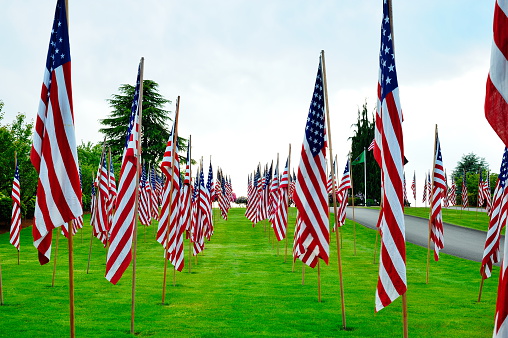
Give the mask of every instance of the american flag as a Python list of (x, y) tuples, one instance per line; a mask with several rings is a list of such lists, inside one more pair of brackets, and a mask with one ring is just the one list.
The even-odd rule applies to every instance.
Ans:
[(113, 163), (111, 155), (111, 151), (109, 149), (109, 164), (110, 162), (109, 169), (109, 198), (107, 203), (108, 223), (108, 229), (110, 229), (112, 224), (113, 218), (114, 210), (116, 207), (117, 190), (116, 185)]
[(482, 174), (482, 170), (480, 170), (479, 177), (478, 189), (477, 198), (478, 207), (482, 207), (485, 202), (484, 195), (484, 190), (483, 186), (484, 184)]
[(15, 170), (12, 187), (11, 198), (12, 196), (12, 213), (10, 227), (10, 242), (19, 252), (20, 248), (20, 243), (19, 239), (21, 227), (20, 201), (20, 188), (19, 165), (16, 160)]
[(407, 193), (406, 184), (405, 173), (404, 171), (403, 178), (403, 199), (404, 203), (407, 203), (408, 202)]
[(466, 173), (464, 170), (463, 174), (462, 187), (462, 204), (463, 208), (467, 208), (468, 206), (468, 195), (467, 186)]
[(332, 166), (332, 168), (330, 171), (327, 183), (327, 190), (328, 194), (332, 194), (334, 190), (338, 195), (337, 181), (335, 180), (336, 181), (332, 183), (334, 175), (335, 177), (337, 176), (332, 174), (335, 172), (336, 164), (334, 159)]
[(191, 181), (191, 141), (189, 137), (187, 149), (186, 166), (183, 183), (181, 188), (180, 201), (180, 226), (185, 230), (190, 231), (191, 215), (192, 204), (191, 201), (191, 194), (192, 190)]
[(297, 221), (299, 228), (297, 243), (299, 258), (304, 263), (311, 267), (315, 267), (320, 257), (327, 265), (329, 260), (329, 214), (327, 189), (326, 151), (327, 145), (325, 123), (325, 108), (323, 85), (322, 59), (320, 58), (313, 94), (309, 110), (302, 147), (295, 189), (294, 198), (298, 213)]
[[(195, 256), (204, 250), (204, 241), (201, 210), (200, 205), (201, 184), (202, 180), (204, 181), (204, 177), (201, 166), (200, 167), (196, 176), (193, 194), (193, 216), (192, 223), (191, 240), (193, 244), (193, 255)], [(202, 186), (204, 187), (204, 182)]]
[(486, 202), (486, 210), (489, 215), (490, 215), (492, 207), (492, 199), (490, 185), (490, 176), (488, 172), (487, 175), (487, 176), (484, 181), (483, 188), (483, 195)]
[(452, 184), (450, 188), (448, 190), (448, 197), (449, 205), (454, 206), (456, 203), (456, 187), (455, 180), (452, 176)]
[(278, 161), (277, 159), (277, 164), (275, 168), (273, 178), (270, 186), (269, 197), (269, 219), (271, 224), (274, 229), (275, 232), (276, 232), (275, 228), (274, 228), (276, 208), (279, 202), (280, 195), (279, 188), (279, 166)]
[(90, 218), (90, 224), (93, 228), (94, 227), (96, 222), (95, 223), (96, 204), (96, 181), (97, 180), (93, 179), (91, 186), (90, 206), (91, 215)]
[(216, 178), (220, 179), (220, 185), (218, 181), (217, 187), (219, 187), (219, 190), (217, 190), (218, 194), (218, 199), (219, 207), (221, 211), (221, 215), (224, 220), (228, 220), (228, 215), (229, 205), (228, 194), (226, 180), (222, 173)]
[(413, 197), (416, 202), (416, 175), (414, 171), (414, 173), (413, 180), (411, 186), (411, 188), (413, 192)]
[(445, 180), (444, 178), (445, 184), (446, 189), (442, 192), (443, 206), (443, 207), (447, 208), (449, 207), (448, 190), (448, 182), (446, 173), (446, 169), (445, 172), (445, 176), (444, 174)]
[(424, 182), (423, 193), (422, 203), (426, 203), (427, 199), (427, 195), (428, 187), (427, 189), (428, 184), (427, 179), (427, 174), (425, 174)]
[[(508, 146), (508, 132), (506, 127), (508, 124), (508, 105), (506, 101), (508, 80), (506, 72), (507, 66), (508, 42), (508, 38), (506, 34), (506, 25), (508, 18), (508, 0), (497, 0), (494, 11), (493, 30), (493, 40), (491, 52), (491, 61), (489, 74), (486, 87), (485, 110), (485, 116), (493, 128), (506, 146)], [(508, 262), (508, 246), (505, 241), (504, 254), (504, 258), (500, 273), (494, 330), (493, 337), (504, 337), (508, 336)], [(494, 196), (494, 205), (492, 210), (496, 208), (496, 193)], [(495, 211), (491, 211), (492, 216)]]
[(166, 253), (165, 257), (172, 261), (172, 257), (173, 253), (172, 249), (177, 240), (177, 233), (179, 209), (179, 165), (176, 142), (177, 138), (174, 125), (169, 135), (163, 160), (161, 164), (161, 171), (166, 177), (164, 186), (162, 203), (157, 234), (157, 240), (163, 247)]
[(151, 209), (151, 197), (148, 192), (147, 188), (150, 184), (147, 177), (146, 170), (146, 165), (142, 165), (142, 172), (140, 180), (139, 189), (139, 209), (138, 213), (139, 217), (139, 220), (142, 225), (149, 226), (151, 223), (151, 217), (150, 213)]
[(252, 222), (253, 228), (257, 222), (256, 220), (257, 216), (257, 210), (259, 194), (259, 189), (258, 188), (260, 180), (260, 165), (258, 165), (257, 169), (254, 173), (251, 184), (251, 191), (249, 195), (248, 203), (246, 212), (245, 216)]
[(201, 168), (199, 180), (198, 205), (199, 210), (198, 215), (198, 223), (200, 223), (201, 230), (198, 239), (200, 242), (201, 251), (204, 247), (204, 239), (207, 235), (206, 232), (208, 224), (211, 223), (210, 216), (210, 208), (211, 210), (209, 191), (205, 185), (205, 181), (204, 177), (203, 168)]
[(288, 194), (289, 178), (289, 158), (288, 158), (280, 179), (279, 190), (279, 198), (278, 203), (276, 207), (274, 221), (274, 228), (275, 234), (279, 242), (286, 237), (288, 218), (288, 206), (289, 198)]
[(493, 264), (498, 263), (500, 256), (500, 243), (501, 231), (505, 224), (508, 214), (508, 190), (506, 187), (508, 176), (508, 148), (505, 147), (495, 191), (494, 193), (492, 210), (490, 216), (489, 228), (488, 228), (480, 272), (484, 279), (488, 278), (491, 276)]
[(432, 193), (432, 187), (430, 171), (427, 176), (427, 196), (429, 203), (430, 204)]
[(212, 194), (214, 193), (213, 184), (213, 174), (212, 165), (210, 161), (209, 168), (206, 186), (207, 193), (205, 197), (209, 199), (206, 203), (207, 209), (206, 207), (207, 216), (203, 225), (203, 229), (205, 237), (210, 240), (214, 230), (213, 226), (213, 222), (212, 199)]
[(159, 219), (159, 198), (158, 194), (159, 194), (157, 186), (157, 177), (154, 166), (151, 170), (150, 173), (150, 183), (152, 191), (151, 198), (151, 218), (158, 221)]
[(109, 224), (108, 206), (109, 194), (109, 172), (107, 166), (105, 154), (103, 153), (99, 167), (98, 182), (98, 191), (97, 204), (95, 224), (97, 231), (96, 237), (103, 242), (104, 247), (106, 247), (108, 238)]
[[(350, 169), (350, 162), (348, 158), (343, 174), (339, 188), (338, 192), (340, 205), (338, 211), (338, 225), (341, 226), (345, 224), (346, 214), (346, 208), (348, 204), (348, 189), (352, 188), (351, 184)], [(333, 230), (336, 231), (336, 229)]]
[(142, 76), (141, 72), (143, 63), (143, 58), (139, 65), (135, 89), (126, 137), (126, 144), (124, 150), (118, 188), (117, 207), (113, 220), (111, 229), (110, 244), (107, 255), (106, 270), (106, 279), (115, 285), (120, 279), (132, 260), (132, 252), (131, 254), (133, 236), (136, 219), (136, 209), (138, 197), (138, 190), (136, 186), (139, 181), (140, 141), (140, 112), (142, 104), (140, 97), (140, 93), (142, 90)]
[[(379, 267), (379, 275), (376, 296), (376, 311), (381, 310), (407, 291), (406, 272), (405, 227), (403, 213), (403, 174), (404, 154), (403, 150), (402, 113), (400, 106), (391, 27), (388, 3), (384, 0), (381, 33), (380, 62), (378, 90), (379, 99), (376, 120), (376, 144), (379, 149), (378, 163), (381, 167), (382, 175), (383, 198), (382, 209), (380, 213), (380, 232), (382, 240)], [(373, 150), (376, 158), (376, 149)]]
[[(81, 229), (83, 226), (83, 215), (80, 216), (74, 220), (73, 225), (73, 235), (77, 233), (77, 230)], [(79, 171), (80, 187), (81, 193), (82, 191), (82, 180), (81, 167), (79, 167), (78, 169)], [(81, 207), (82, 205), (82, 199), (81, 201)], [(65, 230), (65, 227), (64, 228)], [(66, 236), (67, 238), (67, 235)]]
[(431, 215), (431, 239), (434, 244), (434, 258), (437, 262), (439, 259), (439, 252), (444, 246), (444, 239), (442, 217), (442, 213), (441, 200), (444, 195), (445, 181), (441, 150), (438, 135), (436, 129), (436, 145), (434, 167), (434, 174), (433, 191), (431, 203), (432, 212)]
[(65, 4), (65, 0), (58, 0), (51, 35), (38, 110), (35, 125), (35, 129), (30, 157), (31, 161), (39, 176), (38, 182), (33, 225), (34, 246), (38, 249), (40, 264), (45, 264), (49, 262), (51, 250), (52, 230), (77, 218), (82, 215), (81, 198), (81, 192), (79, 184), (78, 162), (74, 122), (71, 83), (71, 64), (69, 38)]
[(368, 151), (370, 151), (374, 149), (375, 145), (375, 139), (373, 139), (368, 148)]

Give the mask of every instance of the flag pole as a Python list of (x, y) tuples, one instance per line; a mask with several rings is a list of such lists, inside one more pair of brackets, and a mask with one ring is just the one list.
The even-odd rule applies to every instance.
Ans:
[[(87, 269), (87, 274), (89, 273), (90, 263), (91, 260), (92, 246), (93, 235), (94, 211), (92, 206), (91, 211), (91, 215), (90, 222), (91, 230), (90, 241), (88, 258)], [(95, 178), (93, 172), (92, 173), (92, 185), (94, 184)], [(94, 206), (95, 208), (95, 204), (96, 204), (95, 202)]]
[[(288, 220), (289, 221), (289, 200), (290, 198), (289, 193), (291, 182), (291, 173), (290, 169), (291, 155), (291, 144), (289, 144), (288, 166), (288, 193), (286, 197), (287, 198), (288, 214), (287, 218)], [(284, 263), (286, 263), (287, 254), (288, 244), (288, 228), (287, 224), (289, 223), (288, 221), (286, 224), (285, 248)]]
[[(430, 283), (429, 282), (430, 257), (430, 248), (431, 238), (432, 226), (431, 222), (432, 214), (432, 206), (434, 202), (434, 196), (433, 192), (434, 188), (434, 170), (432, 170), (431, 191), (429, 198), (430, 197), (429, 219), (428, 226), (429, 231), (428, 236), (428, 250), (427, 255), (426, 278), (426, 284)], [(435, 166), (435, 163), (437, 143), (437, 136), (438, 128), (436, 123), (435, 128), (435, 135), (434, 150), (434, 154), (432, 168), (436, 167)]]
[(367, 206), (367, 183), (367, 178), (366, 161), (366, 149), (364, 146), (364, 190), (365, 206)]
[(51, 286), (54, 287), (56, 270), (57, 263), (58, 251), (59, 238), (60, 230), (59, 232), (57, 227), (56, 229), (57, 229), (56, 233), (56, 237), (55, 242), (56, 240), (55, 254), (53, 270), (52, 277), (52, 282)]
[[(191, 231), (192, 219), (192, 188), (191, 190), (192, 184), (192, 180), (191, 182), (192, 174), (192, 166), (190, 162), (188, 164), (189, 166), (189, 191), (188, 198), (189, 212), (190, 214), (188, 218), (188, 223), (190, 222), (191, 224), (185, 224), (187, 229), (187, 225), (188, 225), (189, 231), (189, 263), (188, 261), (189, 269), (189, 273), (191, 273), (192, 257), (192, 238)], [(190, 161), (192, 156), (191, 155), (191, 135), (189, 135), (189, 140), (188, 144), (189, 152), (189, 161)]]
[[(356, 229), (355, 212), (355, 208), (353, 190), (353, 177), (351, 167), (351, 157), (348, 157), (349, 165), (351, 174), (350, 175), (350, 180), (352, 196), (352, 205), (353, 225), (353, 230), (354, 248), (354, 256), (356, 256)], [(346, 195), (346, 199), (347, 201), (347, 197)]]
[[(334, 209), (334, 226), (336, 230), (337, 252), (338, 267), (340, 288), (341, 300), (342, 324), (344, 330), (346, 327), (345, 304), (344, 301), (344, 292), (342, 270), (341, 252), (340, 245), (340, 238), (338, 226), (337, 207), (336, 193), (336, 189), (335, 184), (332, 184), (332, 193)], [(331, 133), (329, 112), (328, 97), (326, 76), (326, 72), (324, 50), (322, 50), (321, 53), (322, 68), (324, 96), (326, 111), (327, 133), (330, 158), (332, 159), (333, 155)], [(332, 169), (332, 183), (336, 181), (335, 173)]]
[(167, 254), (167, 249), (169, 245), (170, 229), (171, 221), (172, 205), (172, 201), (174, 186), (173, 181), (175, 162), (174, 160), (176, 152), (176, 143), (178, 139), (176, 135), (178, 131), (178, 121), (180, 101), (180, 96), (178, 96), (177, 99), (174, 125), (171, 154), (171, 175), (169, 179), (170, 180), (169, 193), (168, 218), (167, 216), (168, 222), (166, 228), (166, 239), (164, 247), (164, 271), (163, 278), (162, 301), (163, 306), (165, 303), (166, 288), (167, 270), (168, 261)]
[(135, 297), (136, 275), (137, 247), (137, 230), (138, 218), (139, 196), (139, 186), (141, 166), (141, 152), (142, 110), (144, 82), (143, 76), (144, 72), (144, 57), (141, 57), (139, 74), (140, 82), (140, 87), (138, 101), (138, 108), (139, 113), (138, 118), (139, 131), (137, 148), (136, 175), (135, 179), (136, 179), (134, 215), (133, 239), (131, 253), (132, 251), (132, 265), (133, 269), (132, 278), (131, 303), (131, 322), (130, 333), (134, 335), (135, 315)]

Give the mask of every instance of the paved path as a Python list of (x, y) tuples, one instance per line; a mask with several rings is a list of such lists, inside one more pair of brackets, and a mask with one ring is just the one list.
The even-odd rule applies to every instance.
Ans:
[[(441, 252), (474, 261), (481, 262), (486, 236), (486, 232), (445, 223), (443, 224), (444, 232), (444, 248)], [(406, 241), (426, 248), (428, 244), (428, 220), (417, 217), (405, 215), (406, 235)], [(355, 218), (356, 222), (366, 227), (375, 229), (379, 211), (380, 210), (363, 208), (355, 208)], [(353, 211), (351, 207), (347, 207), (347, 219), (353, 219)], [(501, 237), (501, 256), (503, 250), (504, 236)]]

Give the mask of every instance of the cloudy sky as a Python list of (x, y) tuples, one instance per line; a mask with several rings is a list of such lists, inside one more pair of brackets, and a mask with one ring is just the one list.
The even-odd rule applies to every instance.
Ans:
[[(286, 158), (290, 142), (293, 146), (292, 163), (298, 164), (306, 119), (321, 50), (325, 49), (333, 152), (338, 155), (340, 169), (345, 164), (358, 108), (365, 102), (372, 113), (375, 105), (382, 6), (381, 0), (304, 1), (300, 0), (135, 1), (131, 0), (69, 1), (70, 31), (74, 109), (78, 142), (101, 141), (98, 120), (107, 116), (110, 110), (106, 101), (124, 83), (134, 84), (139, 59), (145, 56), (145, 78), (159, 82), (161, 94), (174, 102), (166, 107), (173, 115), (176, 96), (181, 95), (180, 136), (193, 135), (193, 158), (212, 156), (213, 167), (220, 166), (232, 177), (233, 186), (238, 195), (245, 195), (247, 174), (254, 170), (258, 162), (266, 163), (277, 157)], [(400, 98), (405, 120), (403, 125), (408, 183), (416, 170), (419, 206), (424, 173), (432, 166), (434, 125), (438, 123), (444, 164), (451, 172), (463, 155), (472, 152), (485, 158), (494, 172), (498, 172), (504, 146), (484, 118), (483, 105), (490, 58), (494, 1), (456, 0), (403, 1), (393, 0), (394, 36)], [(0, 65), (0, 98), (4, 103), (4, 123), (9, 123), (18, 112), (25, 113), (29, 119), (35, 119), (56, 0), (25, 0), (3, 2), (0, 21), (3, 61)]]

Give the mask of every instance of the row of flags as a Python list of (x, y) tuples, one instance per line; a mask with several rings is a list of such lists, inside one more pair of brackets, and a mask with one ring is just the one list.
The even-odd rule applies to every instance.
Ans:
[[(39, 176), (38, 181), (33, 232), (34, 242), (42, 265), (50, 260), (52, 229), (62, 227), (70, 242), (82, 216), (82, 196), (75, 136), (71, 82), (71, 63), (65, 0), (58, 0), (51, 35), (30, 158)], [(327, 264), (329, 259), (329, 233), (326, 149), (329, 142), (324, 62), (321, 56), (308, 116), (296, 180), (290, 180), (288, 164), (280, 179), (277, 167), (272, 182), (272, 168), (266, 169), (262, 178), (259, 166), (253, 178), (249, 179), (249, 199), (247, 216), (254, 224), (267, 218), (276, 223), (278, 208), (281, 198), (294, 181), (294, 192), (287, 191), (286, 201), (292, 196), (298, 211), (295, 230), (294, 255), (313, 268), (321, 258)], [(375, 140), (372, 146), (375, 158), (381, 168), (382, 204), (378, 223), (382, 241), (376, 297), (376, 311), (380, 310), (402, 295), (404, 299), (407, 288), (405, 256), (405, 227), (403, 213), (404, 160), (402, 122), (403, 118), (399, 99), (391, 22), (390, 1), (384, 0), (382, 25), (375, 132)], [(116, 204), (112, 198), (108, 166), (101, 160), (95, 211), (93, 219), (96, 236), (109, 244), (105, 277), (114, 284), (119, 280), (132, 260), (132, 242), (138, 208), (145, 210), (144, 218), (153, 217), (147, 195), (139, 200), (138, 195), (147, 194), (147, 173), (140, 175), (141, 159), (141, 127), (143, 68), (143, 58), (139, 67), (120, 173)], [(164, 247), (166, 257), (178, 268), (183, 262), (182, 236), (188, 213), (195, 220), (196, 228), (190, 230), (195, 252), (202, 250), (202, 240), (213, 235), (213, 221), (210, 207), (216, 193), (213, 187), (213, 172), (210, 164), (206, 186), (202, 163), (192, 192), (190, 181), (180, 182), (176, 137), (176, 117), (175, 127), (168, 143), (161, 168), (165, 178), (157, 239)], [(507, 146), (508, 105), (506, 89), (507, 37), (503, 32), (507, 18), (508, 0), (496, 0), (494, 34), (491, 63), (487, 85), (485, 112), (487, 119)], [(497, 240), (507, 217), (506, 188), (507, 156), (505, 150), (493, 202), (482, 271), (482, 277), (488, 277), (492, 265), (499, 255)], [(445, 184), (439, 140), (436, 132), (436, 140), (433, 189), (426, 192), (432, 196), (432, 236), (438, 251), (442, 238), (441, 199), (445, 198)], [(508, 336), (508, 245), (506, 245), (500, 274), (494, 331), (494, 336)], [(222, 175), (220, 185), (221, 194), (229, 194), (228, 182)], [(19, 204), (19, 184), (12, 192), (14, 204)], [(17, 205), (13, 205), (13, 222), (19, 225)], [(225, 197), (223, 207), (226, 211), (231, 197)], [(467, 205), (467, 191), (463, 191), (463, 204)], [(71, 308), (71, 325), (73, 325), (73, 302)], [(467, 188), (464, 174), (463, 189)], [(192, 199), (194, 204), (183, 205)], [(12, 243), (18, 243), (14, 234)], [(73, 295), (73, 282), (69, 287)], [(107, 212), (116, 209), (113, 215)]]

